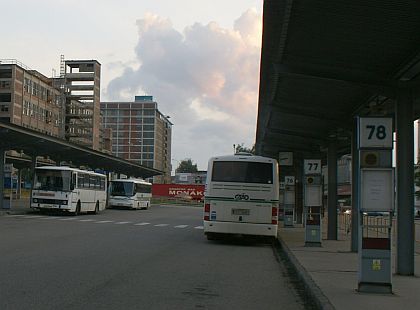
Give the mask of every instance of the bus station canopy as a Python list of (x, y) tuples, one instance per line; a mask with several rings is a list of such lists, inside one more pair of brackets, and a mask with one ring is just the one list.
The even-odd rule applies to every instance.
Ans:
[(41, 156), (48, 157), (57, 162), (65, 161), (76, 166), (84, 166), (93, 169), (99, 169), (110, 172), (122, 173), (129, 176), (147, 178), (164, 173), (161, 171), (128, 161), (121, 158), (72, 143), (25, 128), (11, 124), (0, 122), (0, 149), (4, 150), (13, 150), (24, 153), (31, 156)]
[(420, 1), (396, 0), (343, 0), (339, 1), (319, 0), (310, 1), (288, 0), (265, 0), (263, 12), (263, 32), (258, 113), (256, 140), (257, 154), (277, 158), (280, 151), (293, 151), (303, 155), (317, 153), (324, 149), (331, 139), (335, 139), (339, 151), (348, 152), (355, 116), (395, 116), (395, 103), (401, 91), (408, 91), (413, 100), (414, 106), (413, 120), (420, 116), (420, 13)]

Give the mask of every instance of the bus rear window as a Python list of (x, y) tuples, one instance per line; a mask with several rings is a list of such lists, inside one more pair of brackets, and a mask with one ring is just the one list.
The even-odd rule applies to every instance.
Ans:
[(268, 184), (273, 184), (273, 164), (271, 163), (250, 162), (234, 161), (214, 161), (213, 164), (212, 177), (212, 181), (221, 182), (255, 183)]

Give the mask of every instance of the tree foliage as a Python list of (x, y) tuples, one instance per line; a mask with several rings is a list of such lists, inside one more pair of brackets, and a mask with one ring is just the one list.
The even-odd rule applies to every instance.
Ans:
[(239, 152), (244, 152), (248, 153), (255, 154), (255, 143), (251, 148), (244, 146), (244, 143), (240, 143), (242, 144), (236, 144), (235, 147), (235, 154)]
[(180, 161), (178, 166), (175, 171), (177, 173), (191, 173), (198, 172), (197, 164), (193, 164), (192, 160), (190, 159), (183, 159), (185, 160)]

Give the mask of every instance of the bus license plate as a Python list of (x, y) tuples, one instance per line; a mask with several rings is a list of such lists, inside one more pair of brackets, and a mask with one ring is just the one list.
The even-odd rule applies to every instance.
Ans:
[(232, 215), (250, 215), (250, 210), (248, 209), (232, 209)]

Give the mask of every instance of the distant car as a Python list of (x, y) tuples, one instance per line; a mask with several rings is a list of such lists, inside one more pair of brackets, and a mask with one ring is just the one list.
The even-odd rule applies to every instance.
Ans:
[[(338, 210), (342, 213), (349, 214), (351, 213), (351, 211), (352, 207), (350, 206), (344, 205), (346, 206), (342, 205), (344, 206), (340, 206), (340, 210)], [(349, 210), (350, 212), (348, 212)]]

